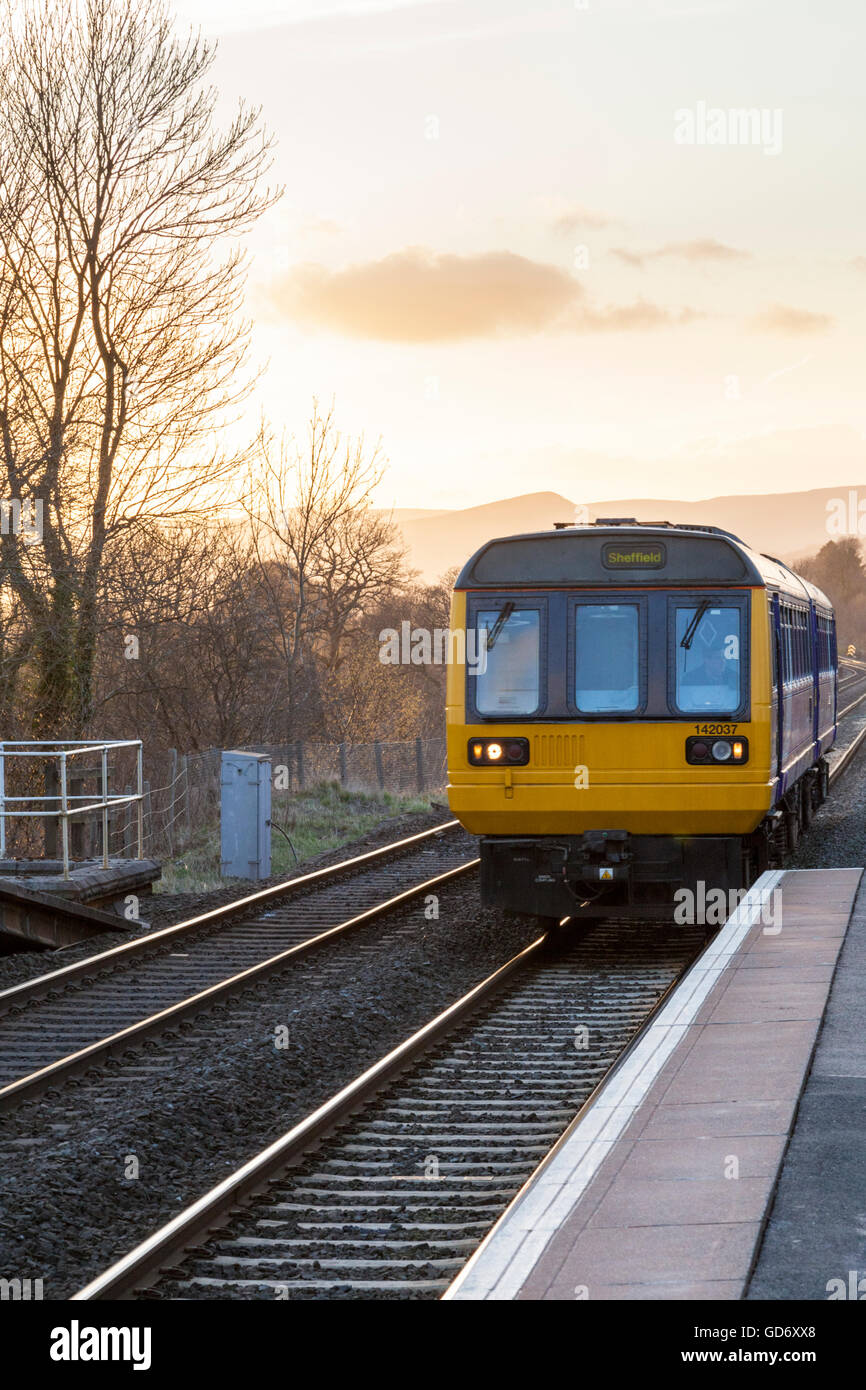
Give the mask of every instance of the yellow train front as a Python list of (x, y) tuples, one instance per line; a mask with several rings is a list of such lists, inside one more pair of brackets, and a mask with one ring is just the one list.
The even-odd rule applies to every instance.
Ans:
[(468, 831), (480, 837), (484, 903), (549, 917), (609, 912), (619, 905), (655, 916), (670, 913), (677, 890), (739, 892), (794, 844), (829, 789), (825, 756), (836, 734), (836, 647), (834, 614), (827, 597), (780, 562), (760, 554), (719, 528), (636, 523), (630, 518), (491, 540), (467, 562), (457, 580), (452, 603), (452, 655), (447, 684), (448, 792), (451, 809)]

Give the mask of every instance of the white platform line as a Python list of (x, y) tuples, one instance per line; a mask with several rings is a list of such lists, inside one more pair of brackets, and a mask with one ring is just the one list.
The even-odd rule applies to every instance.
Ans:
[(589, 1185), (603, 1161), (626, 1128), (678, 1044), (683, 1040), (707, 997), (733, 959), (752, 927), (760, 920), (762, 909), (783, 877), (783, 870), (762, 873), (713, 941), (684, 976), (648, 1030), (604, 1084), (586, 1112), (522, 1188), (444, 1295), (443, 1300), (513, 1300), (555, 1232), (561, 1227)]

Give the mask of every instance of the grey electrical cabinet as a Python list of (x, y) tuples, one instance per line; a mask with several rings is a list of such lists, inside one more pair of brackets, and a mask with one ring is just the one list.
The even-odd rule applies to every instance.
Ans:
[(223, 752), (221, 767), (221, 876), (263, 879), (270, 875), (271, 763), (269, 755), (233, 750)]

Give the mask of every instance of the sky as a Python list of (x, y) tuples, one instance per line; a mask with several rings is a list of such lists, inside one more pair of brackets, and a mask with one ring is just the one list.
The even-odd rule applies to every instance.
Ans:
[(866, 183), (861, 175), (866, 113), (861, 61), (866, 19), (855, 0), (402, 0), (247, 0), (171, 0), (180, 25), (195, 24), (220, 41), (214, 72), (224, 121), (241, 98), (258, 105), (275, 141), (273, 175), (286, 191), (251, 234), (247, 312), (253, 323), (253, 358), (267, 367), (249, 404), (250, 422), (263, 410), (275, 428), (302, 433), (313, 395), (334, 403), (343, 430), (380, 441), (390, 464), (376, 501), (403, 508), (464, 507), (546, 489), (579, 501), (793, 491), (866, 479), (863, 328), (866, 315)]

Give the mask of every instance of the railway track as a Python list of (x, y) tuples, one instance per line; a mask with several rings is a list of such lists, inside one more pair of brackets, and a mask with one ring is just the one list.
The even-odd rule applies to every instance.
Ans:
[[(706, 936), (703, 928), (648, 928), (636, 934), (633, 921), (611, 921), (536, 941), (75, 1296), (82, 1300), (130, 1296), (156, 1278), (148, 1295), (163, 1298), (436, 1298), (443, 1292), (494, 1221), (633, 1040), (698, 953)], [(199, 1248), (211, 1226), (228, 1224), (205, 1248)], [(180, 1253), (192, 1248), (181, 1268), (174, 1267)]]
[[(230, 1235), (184, 1265), (182, 1275), (159, 1275), (156, 1297), (435, 1297), (445, 1288), (497, 1216), (617, 1059), (698, 949), (679, 927), (660, 953), (658, 927), (642, 960), (633, 923), (611, 921), (581, 930), (580, 941), (568, 945), (543, 938), (405, 1043), (173, 1222), (168, 1238), (160, 1231), (124, 1262), (125, 1270), (95, 1281), (82, 1296), (107, 1297), (139, 1288), (216, 1224), (231, 1220)], [(73, 1028), (72, 1049), (11, 1080), (0, 1091), (0, 1106), (9, 1106), (212, 1005), (319, 945), (471, 870), (470, 839), (452, 823), (258, 894), (0, 994), (0, 1036), (8, 1059), (10, 1037), (26, 1050), (59, 1035), (53, 1009)], [(177, 1060), (150, 1053), (87, 1086), (93, 1102), (108, 1105), (123, 1079), (170, 1072)], [(830, 780), (842, 774), (866, 738), (864, 727), (835, 762)], [(392, 1077), (411, 1064), (416, 1089), (392, 1094)], [(576, 1027), (588, 1028), (594, 1046), (581, 1056), (574, 1045)], [(276, 1179), (276, 1184), (242, 1216), (236, 1205)], [(96, 1016), (98, 1037), (75, 1048), (82, 1025), (92, 1033)], [(863, 693), (839, 710), (840, 720), (866, 698)], [(358, 1122), (347, 1117), (368, 1100)], [(198, 1020), (201, 1033), (220, 1023)]]
[(7, 1108), (153, 1036), (276, 971), (287, 969), (296, 958), (321, 947), (413, 898), (436, 889), (475, 866), (474, 844), (455, 820), (434, 829), (247, 896), (230, 904), (0, 993), (0, 1109)]
[(837, 689), (837, 699), (838, 705), (837, 720), (843, 717), (865, 697), (861, 694), (846, 704), (852, 695), (866, 688), (866, 667), (861, 663), (855, 663), (849, 659), (840, 662)]
[[(424, 1299), (440, 1297), (509, 1202), (639, 1034), (700, 951), (705, 934), (697, 928), (650, 928), (636, 934), (633, 922), (613, 920), (583, 927), (576, 941), (563, 932), (541, 937), (500, 969), (80, 1291), (77, 1300), (143, 1296), (165, 1299), (316, 1298)], [(831, 783), (843, 774), (866, 740), (864, 727), (833, 765)]]

